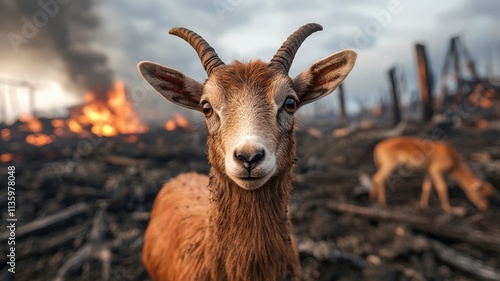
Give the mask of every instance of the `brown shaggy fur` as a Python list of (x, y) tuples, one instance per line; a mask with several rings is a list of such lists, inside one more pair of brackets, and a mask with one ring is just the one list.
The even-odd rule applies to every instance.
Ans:
[[(231, 123), (225, 124), (225, 130), (218, 131), (211, 127), (211, 121), (207, 119), (210, 134), (208, 140), (208, 157), (212, 167), (209, 178), (195, 173), (181, 175), (166, 184), (158, 195), (154, 205), (150, 224), (145, 234), (144, 261), (154, 280), (281, 280), (295, 276), (295, 281), (300, 279), (300, 265), (294, 244), (287, 207), (291, 189), (291, 171), (295, 157), (295, 141), (292, 133), (293, 124), (286, 125), (289, 130), (283, 131), (281, 124), (273, 124), (266, 115), (274, 111), (270, 108), (274, 101), (274, 95), (265, 91), (271, 85), (269, 77), (276, 76), (275, 71), (259, 60), (246, 65), (236, 62), (216, 74), (223, 78), (227, 71), (231, 73), (231, 80), (222, 79), (217, 80), (219, 86), (225, 89), (226, 96), (221, 98), (225, 104), (231, 106), (252, 105), (254, 122), (262, 127), (262, 134), (267, 136), (277, 148), (277, 173), (264, 186), (252, 191), (245, 190), (238, 186), (225, 175), (223, 143), (238, 128), (238, 117), (231, 118)], [(239, 89), (253, 94), (239, 96), (226, 94), (233, 93)], [(225, 112), (229, 115), (238, 113), (235, 109), (234, 112)], [(174, 272), (168, 268), (179, 268)], [(212, 102), (214, 108), (218, 103)]]
[[(287, 208), (292, 184), (292, 170), (295, 162), (294, 113), (297, 108), (331, 93), (346, 76), (353, 67), (356, 55), (353, 51), (345, 50), (332, 55), (316, 63), (293, 79), (270, 64), (259, 60), (246, 63), (235, 62), (217, 67), (203, 84), (174, 69), (148, 62), (140, 63), (139, 69), (144, 78), (162, 95), (175, 104), (203, 112), (202, 105), (210, 105), (206, 120), (208, 132), (208, 158), (211, 165), (210, 178), (194, 173), (180, 175), (164, 185), (156, 199), (144, 240), (143, 259), (148, 271), (154, 280), (211, 281), (237, 280), (260, 281), (300, 280), (301, 272), (299, 259), (291, 229), (290, 215)], [(248, 176), (244, 174), (247, 170), (236, 154), (243, 142), (244, 149), (263, 149), (260, 164), (248, 169)], [(296, 102), (292, 109), (284, 106), (288, 97)], [(258, 176), (249, 180), (250, 170)]]
[(409, 169), (422, 170), (426, 173), (422, 187), (422, 195), (420, 201), (420, 208), (426, 208), (427, 207), (432, 186), (433, 183), (438, 194), (442, 208), (446, 212), (452, 212), (448, 197), (446, 183), (444, 177), (447, 173), (459, 184), (469, 199), (479, 210), (483, 211), (488, 208), (489, 201), (494, 192), (493, 186), (489, 183), (479, 180), (459, 157), (457, 153), (449, 143), (442, 141), (434, 141), (410, 137), (398, 137), (385, 140), (377, 144), (374, 150), (374, 160), (378, 169), (373, 178), (374, 186), (370, 193), (371, 199), (377, 199), (380, 205), (386, 207), (384, 182), (397, 167), (403, 165)]

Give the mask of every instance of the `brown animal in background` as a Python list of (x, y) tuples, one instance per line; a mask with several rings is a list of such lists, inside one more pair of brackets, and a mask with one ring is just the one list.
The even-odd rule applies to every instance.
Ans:
[(224, 64), (206, 41), (194, 32), (183, 28), (174, 28), (169, 32), (186, 40), (197, 52), (208, 75), (207, 81), (203, 84), (174, 69), (149, 62), (139, 63), (139, 69), (144, 78), (163, 96), (175, 104), (201, 112), (205, 115), (208, 132), (208, 158), (211, 165), (210, 177), (193, 173), (180, 175), (163, 186), (155, 201), (144, 241), (143, 260), (150, 275), (157, 280), (300, 280), (300, 263), (291, 229), (290, 215), (287, 207), (290, 196), (293, 166), (295, 161), (294, 114), (299, 107), (323, 97), (332, 92), (347, 75), (354, 65), (356, 53), (349, 50), (338, 52), (315, 63), (293, 79), (287, 75), (296, 52), (303, 41), (312, 33), (322, 29), (319, 24), (308, 24), (301, 27), (286, 40), (269, 63), (258, 60), (245, 63), (236, 61), (228, 65)]
[(444, 177), (448, 173), (452, 179), (458, 183), (465, 193), (467, 197), (479, 210), (484, 211), (488, 208), (490, 199), (494, 193), (494, 188), (490, 183), (479, 180), (459, 157), (451, 145), (443, 141), (434, 141), (410, 137), (397, 137), (384, 140), (376, 145), (373, 153), (375, 164), (378, 169), (372, 178), (374, 185), (370, 192), (370, 196), (374, 201), (376, 198), (381, 206), (386, 207), (385, 189), (384, 184), (386, 180), (396, 168), (403, 166), (411, 170), (422, 170), (426, 172), (422, 186), (422, 193), (420, 201), (420, 207), (425, 209), (428, 205), (429, 198), (433, 183), (439, 197), (442, 209), (446, 212), (452, 212), (447, 192), (447, 188)]

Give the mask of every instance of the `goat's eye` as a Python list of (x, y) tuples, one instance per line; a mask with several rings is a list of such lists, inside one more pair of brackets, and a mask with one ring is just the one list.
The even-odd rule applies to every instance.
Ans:
[(287, 98), (285, 101), (284, 105), (284, 109), (289, 113), (292, 113), (296, 111), (297, 107), (297, 102), (292, 98)]
[(211, 106), (208, 102), (204, 102), (202, 105), (202, 110), (205, 115), (207, 118), (210, 117), (213, 111), (212, 107)]

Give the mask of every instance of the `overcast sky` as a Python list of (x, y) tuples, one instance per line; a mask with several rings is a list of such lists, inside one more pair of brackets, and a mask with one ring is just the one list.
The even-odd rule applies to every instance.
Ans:
[[(169, 29), (176, 26), (186, 27), (202, 35), (216, 50), (223, 61), (260, 59), (269, 60), (289, 34), (305, 23), (314, 22), (321, 24), (325, 30), (311, 35), (298, 51), (290, 72), (292, 78), (312, 63), (343, 48), (355, 48), (358, 52), (358, 59), (355, 67), (344, 83), (350, 108), (354, 108), (356, 100), (373, 101), (388, 87), (387, 70), (396, 65), (407, 74), (410, 89), (416, 88), (414, 44), (419, 41), (427, 46), (433, 72), (437, 75), (441, 72), (445, 51), (451, 37), (460, 34), (477, 64), (480, 72), (484, 72), (488, 61), (495, 59), (496, 72), (500, 74), (500, 1), (461, 0), (453, 1), (365, 0), (361, 1), (333, 0), (288, 1), (284, 0), (258, 1), (243, 0), (181, 1), (151, 0), (147, 1), (115, 0), (89, 2), (80, 0), (0, 0), (0, 18), (5, 13), (0, 20), (0, 76), (27, 79), (38, 86), (37, 102), (41, 111), (79, 102), (86, 88), (108, 76), (125, 81), (138, 106), (164, 108), (167, 113), (173, 109), (141, 81), (135, 65), (142, 60), (149, 60), (178, 69), (196, 79), (203, 81), (206, 75), (193, 49), (183, 40), (168, 34)], [(35, 34), (22, 34), (26, 20), (40, 25)], [(45, 21), (40, 12), (45, 11), (39, 3), (52, 3)], [(76, 50), (86, 50), (84, 55), (74, 56)], [(96, 77), (83, 79), (93, 70)], [(12, 35), (24, 35), (24, 41)], [(72, 65), (68, 67), (66, 60), (72, 60)], [(333, 104), (336, 99), (332, 96), (329, 100)], [(96, 63), (89, 67), (86, 62)], [(22, 9), (24, 4), (31, 9)]]

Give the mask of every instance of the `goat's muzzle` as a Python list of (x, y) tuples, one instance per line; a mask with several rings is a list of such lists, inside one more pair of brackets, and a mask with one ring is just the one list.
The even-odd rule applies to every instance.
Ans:
[(225, 163), (227, 173), (232, 180), (239, 186), (248, 190), (253, 190), (259, 188), (266, 183), (275, 171), (276, 159), (274, 153), (269, 151), (265, 146), (261, 144), (254, 138), (248, 138), (235, 145), (230, 155), (226, 156)]

